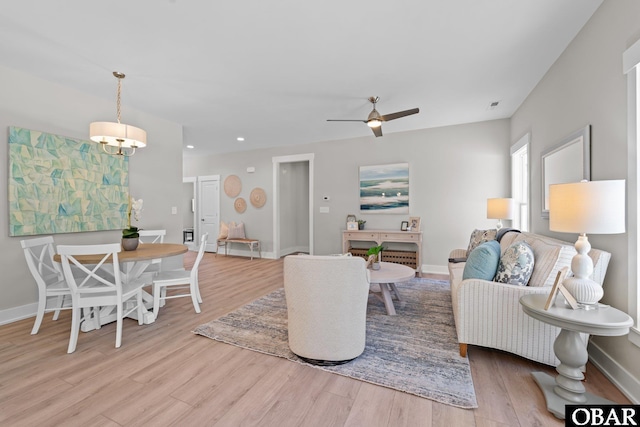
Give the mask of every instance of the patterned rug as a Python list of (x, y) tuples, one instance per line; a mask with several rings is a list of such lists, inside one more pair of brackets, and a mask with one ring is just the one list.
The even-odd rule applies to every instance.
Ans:
[(367, 327), (366, 346), (363, 354), (351, 362), (336, 366), (319, 366), (307, 364), (289, 350), (287, 334), (287, 316), (284, 289), (277, 290), (220, 318), (199, 326), (193, 332), (212, 339), (255, 351), (284, 358), (323, 370), (409, 393), (445, 404), (463, 408), (476, 408), (477, 404), (468, 359), (460, 357), (452, 311), (449, 284), (444, 281), (417, 278), (398, 285), (403, 302), (395, 302), (397, 316), (388, 316), (383, 303), (370, 294), (367, 312)]

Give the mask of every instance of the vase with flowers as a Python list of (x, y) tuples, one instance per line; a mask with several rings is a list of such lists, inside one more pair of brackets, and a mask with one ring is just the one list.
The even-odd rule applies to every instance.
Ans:
[(128, 251), (136, 249), (139, 243), (139, 228), (131, 225), (131, 221), (132, 213), (135, 220), (138, 221), (142, 211), (143, 201), (142, 199), (137, 200), (132, 197), (129, 197), (129, 201), (127, 215), (128, 217), (127, 228), (122, 230), (122, 249)]

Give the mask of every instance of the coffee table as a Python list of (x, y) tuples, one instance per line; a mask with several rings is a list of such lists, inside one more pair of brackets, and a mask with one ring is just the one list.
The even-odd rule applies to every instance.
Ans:
[(395, 309), (391, 293), (392, 289), (397, 300), (402, 301), (396, 285), (398, 283), (407, 281), (415, 277), (416, 271), (410, 267), (399, 264), (387, 262), (380, 262), (380, 270), (370, 270), (370, 285), (378, 285), (379, 289), (377, 291), (375, 286), (371, 286), (370, 291), (384, 303), (388, 315), (396, 315)]

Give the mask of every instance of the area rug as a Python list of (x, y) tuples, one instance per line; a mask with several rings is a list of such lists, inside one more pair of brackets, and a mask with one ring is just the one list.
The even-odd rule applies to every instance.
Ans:
[(284, 358), (320, 369), (430, 399), (442, 403), (462, 408), (476, 408), (477, 404), (468, 359), (460, 357), (452, 312), (449, 283), (444, 281), (417, 278), (397, 285), (403, 302), (395, 301), (397, 316), (388, 316), (383, 303), (370, 294), (367, 315), (366, 347), (363, 354), (351, 362), (336, 366), (318, 366), (308, 364), (291, 352), (288, 346), (287, 327), (287, 315), (284, 289), (279, 289), (222, 317), (197, 327), (193, 332), (212, 339), (255, 351)]

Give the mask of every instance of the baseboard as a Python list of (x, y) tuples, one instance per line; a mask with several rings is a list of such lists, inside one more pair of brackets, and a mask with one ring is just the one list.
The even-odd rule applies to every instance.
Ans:
[(591, 341), (589, 344), (589, 360), (634, 404), (640, 404), (640, 381), (632, 376), (627, 370), (622, 367), (614, 360), (600, 347)]
[(423, 264), (422, 266), (422, 270), (420, 270), (424, 273), (433, 274), (441, 274), (448, 275), (449, 273), (448, 268), (447, 266), (435, 265), (429, 265)]
[(37, 310), (37, 303), (32, 303), (26, 305), (0, 310), (0, 325), (8, 324), (31, 317), (35, 317)]

